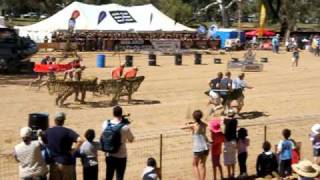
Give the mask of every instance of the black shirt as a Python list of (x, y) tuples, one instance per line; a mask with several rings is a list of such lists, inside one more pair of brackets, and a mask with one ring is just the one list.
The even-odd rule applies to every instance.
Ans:
[(74, 159), (72, 154), (71, 153), (72, 144), (78, 140), (76, 139), (80, 136), (77, 133), (70, 129), (60, 126), (54, 126), (56, 127), (50, 128), (46, 131), (45, 135), (47, 142), (47, 146), (51, 153), (55, 162), (65, 165), (71, 165), (74, 163)]
[(227, 142), (232, 141), (237, 139), (237, 127), (238, 123), (237, 119), (233, 118), (226, 118), (224, 121), (225, 129), (224, 134), (225, 132), (225, 138)]
[(256, 166), (257, 176), (260, 177), (264, 177), (268, 175), (272, 175), (272, 172), (277, 172), (278, 166), (278, 164), (276, 156), (274, 153), (268, 153), (264, 152), (260, 154), (257, 159)]

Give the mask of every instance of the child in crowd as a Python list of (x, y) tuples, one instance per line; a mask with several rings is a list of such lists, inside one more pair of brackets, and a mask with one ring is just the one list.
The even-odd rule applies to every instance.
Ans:
[(292, 162), (292, 150), (294, 146), (292, 141), (289, 139), (291, 135), (291, 131), (288, 129), (284, 129), (282, 133), (284, 139), (279, 142), (277, 149), (279, 154), (280, 166), (279, 172), (280, 176), (284, 178), (285, 177), (290, 176), (292, 172), (291, 166)]
[(95, 131), (92, 129), (88, 129), (85, 133), (85, 135), (86, 141), (81, 145), (80, 150), (80, 154), (83, 166), (83, 180), (97, 180), (98, 178), (98, 164), (97, 151), (101, 149), (101, 146), (99, 142), (94, 141), (95, 135)]
[(221, 122), (220, 118), (214, 118), (214, 119), (210, 121), (209, 126), (211, 134), (211, 142), (212, 140), (211, 149), (211, 153), (213, 169), (213, 179), (216, 180), (217, 178), (217, 168), (218, 168), (220, 175), (221, 179), (224, 179), (223, 174), (222, 167), (220, 163), (220, 156), (222, 152), (221, 150), (222, 146), (222, 144), (224, 141), (224, 135), (221, 131)]
[(238, 120), (234, 117), (236, 111), (233, 109), (229, 109), (227, 115), (228, 116), (224, 118), (223, 122), (225, 127), (224, 130), (225, 139), (224, 144), (224, 164), (227, 168), (228, 178), (234, 178), (235, 170), (236, 159), (237, 145), (237, 132)]
[(141, 178), (142, 176), (142, 180), (158, 180), (156, 179), (160, 178), (160, 170), (161, 169), (157, 168), (156, 160), (152, 157), (150, 157), (149, 159), (148, 157), (147, 163), (147, 167), (144, 169)]
[(249, 147), (249, 139), (246, 137), (248, 136), (247, 129), (243, 128), (240, 128), (238, 131), (237, 147), (238, 151), (238, 158), (240, 173), (239, 177), (246, 177), (247, 175), (247, 170), (246, 163), (248, 155), (247, 150), (248, 145)]
[(310, 139), (312, 142), (313, 149), (314, 163), (317, 163), (315, 164), (320, 165), (320, 124), (317, 124), (313, 125), (311, 129), (312, 131), (311, 136), (310, 134)]
[(278, 163), (276, 155), (271, 150), (270, 152), (271, 146), (271, 144), (267, 141), (263, 143), (263, 152), (258, 156), (256, 164), (256, 168), (257, 176), (263, 178), (266, 176), (274, 176), (277, 174), (278, 170)]

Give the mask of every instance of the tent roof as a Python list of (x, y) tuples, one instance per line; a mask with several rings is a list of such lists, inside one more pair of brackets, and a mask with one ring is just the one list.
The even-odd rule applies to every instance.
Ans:
[[(173, 20), (164, 14), (156, 8), (151, 4), (136, 6), (127, 7), (116, 4), (111, 4), (96, 6), (98, 5), (91, 5), (78, 2), (74, 2), (62, 10), (58, 12), (52, 16), (42, 21), (35, 24), (29, 26), (19, 27), (14, 27), (20, 31), (37, 32), (44, 32), (51, 33), (57, 30), (68, 30), (68, 22), (73, 12), (77, 9), (80, 13), (80, 15), (76, 20), (75, 30), (119, 31), (127, 31), (131, 30), (136, 31), (156, 31), (160, 30), (165, 31), (194, 31), (194, 30), (181, 24), (177, 23)], [(128, 11), (128, 12), (136, 22), (130, 22), (121, 24), (117, 23), (110, 13), (110, 11)], [(106, 11), (106, 16), (100, 24), (98, 24), (98, 18), (101, 11)]]

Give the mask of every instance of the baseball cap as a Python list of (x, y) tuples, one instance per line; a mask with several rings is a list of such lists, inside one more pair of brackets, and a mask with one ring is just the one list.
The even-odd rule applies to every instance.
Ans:
[(29, 127), (24, 127), (20, 129), (20, 137), (25, 138), (26, 137), (30, 137), (32, 134), (32, 129)]

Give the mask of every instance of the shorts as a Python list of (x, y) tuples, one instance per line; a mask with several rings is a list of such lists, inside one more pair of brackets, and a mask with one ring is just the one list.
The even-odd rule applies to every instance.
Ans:
[(209, 154), (209, 150), (203, 150), (205, 151), (198, 152), (194, 152), (194, 156), (199, 157), (207, 156)]
[(313, 156), (316, 157), (320, 157), (320, 149), (313, 148)]
[(213, 155), (211, 156), (212, 158), (212, 164), (213, 166), (217, 166), (220, 165), (220, 155)]
[(236, 163), (236, 151), (237, 153), (236, 146), (236, 142), (234, 141), (228, 141), (230, 142), (225, 142), (224, 145), (224, 164), (227, 165), (232, 165)]

